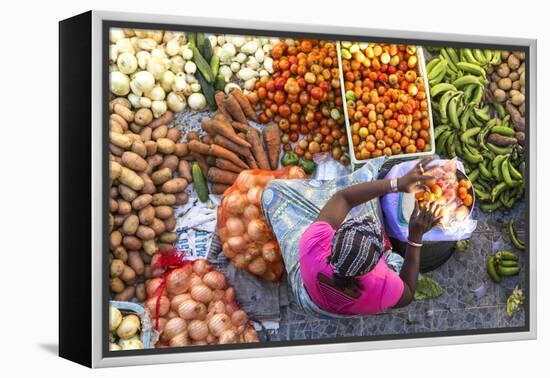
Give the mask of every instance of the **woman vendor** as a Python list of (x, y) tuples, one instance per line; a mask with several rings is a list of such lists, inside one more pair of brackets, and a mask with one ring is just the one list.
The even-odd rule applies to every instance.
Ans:
[(339, 191), (332, 196), (321, 210), (316, 220), (304, 231), (299, 243), (299, 267), (303, 288), (300, 295), (299, 302), (306, 310), (331, 317), (373, 314), (384, 310), (408, 305), (412, 300), (419, 272), (419, 264), (423, 235), (439, 221), (440, 206), (435, 203), (429, 203), (420, 210), (417, 201), (409, 223), (408, 243), (403, 264), (391, 264), (391, 255), (398, 257), (388, 247), (381, 225), (371, 215), (345, 220), (350, 210), (359, 205), (391, 192), (413, 192), (425, 182), (434, 178), (423, 173), (431, 158), (424, 158), (407, 174), (397, 179), (376, 180), (353, 185)]

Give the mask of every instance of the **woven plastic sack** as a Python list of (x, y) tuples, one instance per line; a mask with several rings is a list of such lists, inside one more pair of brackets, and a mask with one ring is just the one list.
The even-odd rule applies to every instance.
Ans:
[(284, 271), (284, 267), (278, 242), (275, 236), (265, 220), (261, 207), (261, 198), (265, 187), (272, 179), (302, 179), (306, 177), (305, 173), (300, 167), (292, 166), (273, 171), (259, 170), (246, 170), (240, 173), (234, 184), (225, 192), (218, 208), (217, 225), (217, 231), (222, 244), (223, 253), (234, 263), (237, 268), (246, 270), (251, 273), (273, 282), (279, 282)]
[[(466, 216), (462, 202), (455, 194), (457, 187), (457, 171), (464, 171), (463, 164), (457, 160), (433, 160), (426, 169), (426, 174), (434, 175), (442, 191), (447, 191), (444, 196), (440, 197), (440, 203), (444, 208), (444, 217), (441, 224), (434, 227), (424, 235), (423, 241), (427, 242), (448, 241), (455, 241), (469, 238), (477, 226), (477, 222), (472, 217), (471, 210)], [(403, 193), (391, 193), (382, 197), (381, 203), (388, 236), (404, 242), (408, 239), (408, 220), (403, 217)], [(411, 170), (419, 160), (413, 160), (395, 164), (384, 178), (399, 178)]]
[(152, 269), (156, 276), (146, 282), (147, 299), (143, 305), (151, 317), (153, 329), (156, 335), (155, 348), (179, 347), (191, 345), (202, 345), (258, 342), (259, 338), (247, 315), (240, 307), (236, 299), (235, 290), (229, 283), (223, 273), (219, 272), (206, 259), (186, 260), (185, 253), (174, 249), (157, 253), (151, 263)]

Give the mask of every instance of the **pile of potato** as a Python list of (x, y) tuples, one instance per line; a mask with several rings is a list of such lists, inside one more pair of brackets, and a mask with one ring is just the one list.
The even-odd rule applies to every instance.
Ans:
[(112, 351), (125, 350), (144, 349), (144, 345), (141, 339), (141, 319), (134, 313), (122, 313), (117, 307), (110, 306), (109, 329), (109, 350)]
[(178, 235), (173, 231), (176, 225), (173, 206), (185, 204), (189, 199), (185, 189), (192, 180), (189, 161), (185, 160), (188, 154), (187, 144), (179, 142), (181, 132), (176, 126), (172, 127), (167, 126), (173, 121), (173, 113), (169, 111), (155, 120), (150, 109), (144, 108), (134, 111), (129, 101), (121, 97), (110, 100), (110, 135), (110, 203), (109, 225), (110, 233), (110, 288), (116, 300), (127, 301), (135, 297), (142, 302), (146, 299), (144, 280), (151, 277), (149, 265), (152, 257), (157, 251), (171, 248)]
[[(497, 102), (505, 104), (507, 112), (509, 113), (517, 131), (522, 134), (525, 130), (525, 117), (524, 119), (525, 110), (525, 52), (502, 51), (502, 56), (503, 62), (495, 67), (491, 66), (487, 69), (491, 79), (489, 87), (493, 99)], [(515, 137), (522, 143), (525, 135), (519, 135)]]

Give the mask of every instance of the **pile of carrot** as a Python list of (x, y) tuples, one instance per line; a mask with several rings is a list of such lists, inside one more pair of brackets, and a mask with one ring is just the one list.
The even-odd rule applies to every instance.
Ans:
[(205, 134), (201, 139), (197, 132), (189, 132), (187, 136), (188, 146), (192, 157), (198, 162), (202, 172), (209, 182), (213, 184), (212, 189), (212, 194), (221, 194), (232, 185), (241, 171), (248, 169), (276, 170), (278, 166), (281, 147), (281, 138), (278, 125), (274, 124), (265, 125), (261, 133), (253, 127), (248, 124), (248, 120), (257, 121), (257, 115), (247, 97), (238, 89), (234, 89), (227, 95), (221, 91), (215, 95), (218, 110), (212, 119), (202, 119), (202, 127)]

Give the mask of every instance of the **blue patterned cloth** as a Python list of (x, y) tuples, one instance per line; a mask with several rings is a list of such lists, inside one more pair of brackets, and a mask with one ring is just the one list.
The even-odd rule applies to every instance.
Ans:
[[(303, 284), (300, 272), (299, 251), (299, 241), (306, 228), (315, 221), (320, 211), (327, 201), (338, 191), (352, 185), (377, 179), (379, 170), (386, 158), (369, 159), (363, 167), (351, 174), (331, 180), (272, 180), (266, 187), (262, 196), (262, 208), (265, 216), (279, 242), (288, 276), (288, 281), (291, 294), (290, 299), (299, 305), (306, 312), (312, 315), (326, 319), (335, 318), (349, 318), (349, 316), (333, 314), (320, 309), (310, 298)], [(378, 199), (375, 199), (352, 209), (346, 219), (369, 215), (374, 218), (379, 224), (383, 225), (382, 214)], [(394, 271), (399, 272), (403, 262), (402, 257), (396, 253), (386, 252), (387, 263)]]

